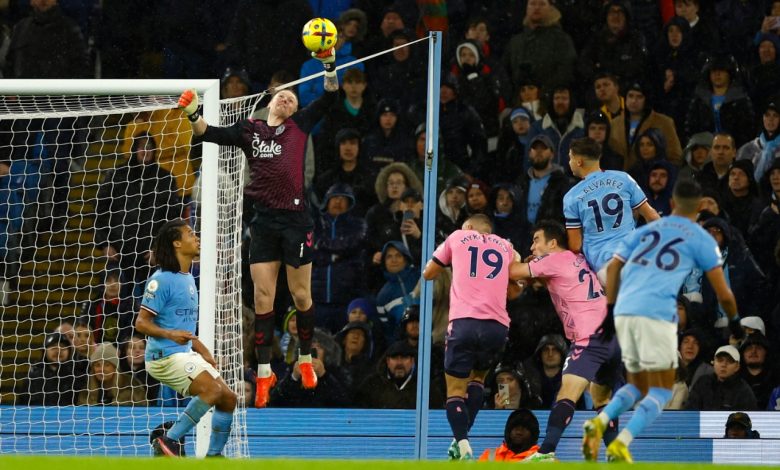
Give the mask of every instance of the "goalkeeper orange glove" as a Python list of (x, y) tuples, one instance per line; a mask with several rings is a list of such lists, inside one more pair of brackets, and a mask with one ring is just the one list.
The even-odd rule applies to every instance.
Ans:
[(184, 110), (191, 122), (195, 122), (200, 116), (198, 111), (199, 101), (197, 93), (193, 89), (188, 89), (182, 93), (178, 101), (178, 107)]
[(324, 68), (326, 72), (326, 74), (335, 73), (335, 62), (336, 58), (335, 53), (335, 48), (331, 48), (331, 49), (324, 51), (318, 53), (312, 52), (312, 57), (322, 62)]

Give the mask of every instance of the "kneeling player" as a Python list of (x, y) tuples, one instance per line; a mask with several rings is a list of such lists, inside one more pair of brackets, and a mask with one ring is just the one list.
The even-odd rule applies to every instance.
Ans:
[(212, 433), (207, 456), (220, 456), (229, 436), (237, 398), (217, 372), (215, 359), (195, 335), (199, 305), (198, 294), (193, 276), (189, 272), (194, 258), (199, 255), (200, 241), (190, 226), (183, 219), (176, 219), (163, 225), (156, 237), (153, 248), (156, 262), (160, 269), (151, 276), (147, 282), (140, 311), (136, 323), (136, 330), (148, 336), (145, 358), (146, 370), (156, 379), (183, 395), (192, 397), (184, 411), (164, 436), (157, 437), (152, 443), (155, 455), (179, 456), (183, 453), (179, 439), (190, 431), (200, 419), (212, 407), (216, 407), (212, 419)]
[[(568, 425), (574, 413), (575, 405), (589, 385), (595, 409), (600, 410), (609, 400), (612, 388), (621, 371), (621, 357), (619, 347), (614, 335), (607, 336), (600, 327), (607, 314), (606, 298), (596, 275), (591, 269), (582, 254), (576, 254), (568, 250), (566, 230), (560, 223), (553, 221), (540, 221), (534, 232), (532, 250), (536, 258), (529, 263), (516, 264), (510, 272), (511, 280), (538, 278), (545, 280), (557, 312), (562, 322), (567, 338), (573, 343), (563, 368), (561, 386), (548, 419), (546, 436), (538, 452), (529, 457), (530, 461), (555, 460), (555, 450), (563, 432)], [(611, 422), (604, 437), (606, 445), (615, 437), (617, 424), (616, 420)]]

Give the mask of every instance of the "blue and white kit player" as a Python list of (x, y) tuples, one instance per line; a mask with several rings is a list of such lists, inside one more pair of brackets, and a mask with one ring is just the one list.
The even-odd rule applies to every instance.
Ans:
[(735, 299), (724, 276), (720, 251), (715, 239), (695, 222), (700, 206), (702, 192), (700, 186), (692, 180), (680, 180), (674, 188), (671, 215), (638, 228), (617, 245), (612, 262), (607, 267), (607, 294), (608, 316), (604, 324), (605, 331), (614, 327), (621, 349), (628, 383), (617, 391), (609, 403), (598, 416), (584, 423), (583, 452), (586, 460), (597, 460), (600, 438), (608, 422), (637, 405), (634, 413), (626, 426), (607, 447), (607, 460), (633, 462), (628, 447), (632, 440), (659, 416), (671, 397), (677, 366), (677, 296), (684, 281), (691, 269), (698, 268), (704, 271), (721, 305), (731, 320), (732, 330), (740, 330)]
[(199, 306), (198, 294), (194, 278), (190, 272), (193, 259), (199, 255), (200, 241), (190, 226), (183, 219), (175, 219), (164, 224), (155, 238), (153, 247), (154, 257), (159, 269), (148, 279), (136, 324), (136, 330), (146, 335), (148, 339), (145, 355), (145, 367), (150, 375), (186, 397), (192, 397), (185, 409), (165, 435), (154, 438), (152, 444), (155, 455), (179, 456), (183, 455), (180, 441), (211, 408), (215, 408), (212, 419), (212, 433), (206, 456), (220, 456), (229, 437), (237, 398), (217, 372), (217, 363), (211, 354), (195, 335), (198, 318)]
[(582, 252), (603, 286), (606, 286), (606, 266), (612, 257), (616, 244), (636, 227), (633, 211), (637, 211), (647, 222), (659, 219), (659, 215), (649, 204), (643, 191), (632, 177), (625, 172), (609, 170), (602, 171), (599, 164), (601, 153), (601, 146), (591, 138), (585, 138), (574, 140), (570, 148), (569, 165), (574, 175), (583, 179), (564, 195), (563, 208), (568, 237), (569, 249), (575, 253)]

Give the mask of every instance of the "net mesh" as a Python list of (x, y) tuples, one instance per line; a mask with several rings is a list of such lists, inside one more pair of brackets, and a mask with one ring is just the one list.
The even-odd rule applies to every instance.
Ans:
[[(177, 96), (0, 96), (0, 287), (0, 402), (15, 407), (0, 407), (0, 446), (5, 453), (149, 455), (149, 432), (163, 422), (175, 419), (185, 403), (168, 388), (161, 386), (143, 370), (143, 340), (131, 336), (146, 278), (150, 275), (149, 251), (154, 233), (166, 220), (182, 216), (200, 229), (217, 230), (215, 353), (222, 375), (243, 404), (244, 388), (240, 289), (242, 172), (243, 158), (233, 149), (219, 148), (218, 221), (199, 220), (196, 185), (202, 146), (191, 145), (192, 129), (181, 111), (175, 109)], [(226, 455), (247, 456), (245, 413), (238, 409)], [(250, 113), (251, 100), (222, 105), (221, 123)], [(192, 271), (198, 280), (200, 270), (196, 263)], [(186, 450), (193, 452), (191, 437)]]

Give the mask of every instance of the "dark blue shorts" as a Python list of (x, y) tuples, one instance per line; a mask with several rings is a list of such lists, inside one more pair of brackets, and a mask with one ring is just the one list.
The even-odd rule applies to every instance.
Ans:
[(490, 369), (502, 351), (506, 341), (508, 328), (497, 321), (464, 318), (453, 320), (449, 325), (445, 345), (445, 372), (453, 377), (468, 378), (472, 370), (482, 371)]
[(601, 385), (612, 386), (622, 373), (622, 364), (620, 347), (615, 336), (609, 341), (605, 341), (600, 333), (591, 336), (588, 340), (573, 344), (565, 361), (562, 373), (575, 375), (586, 379), (591, 382)]

